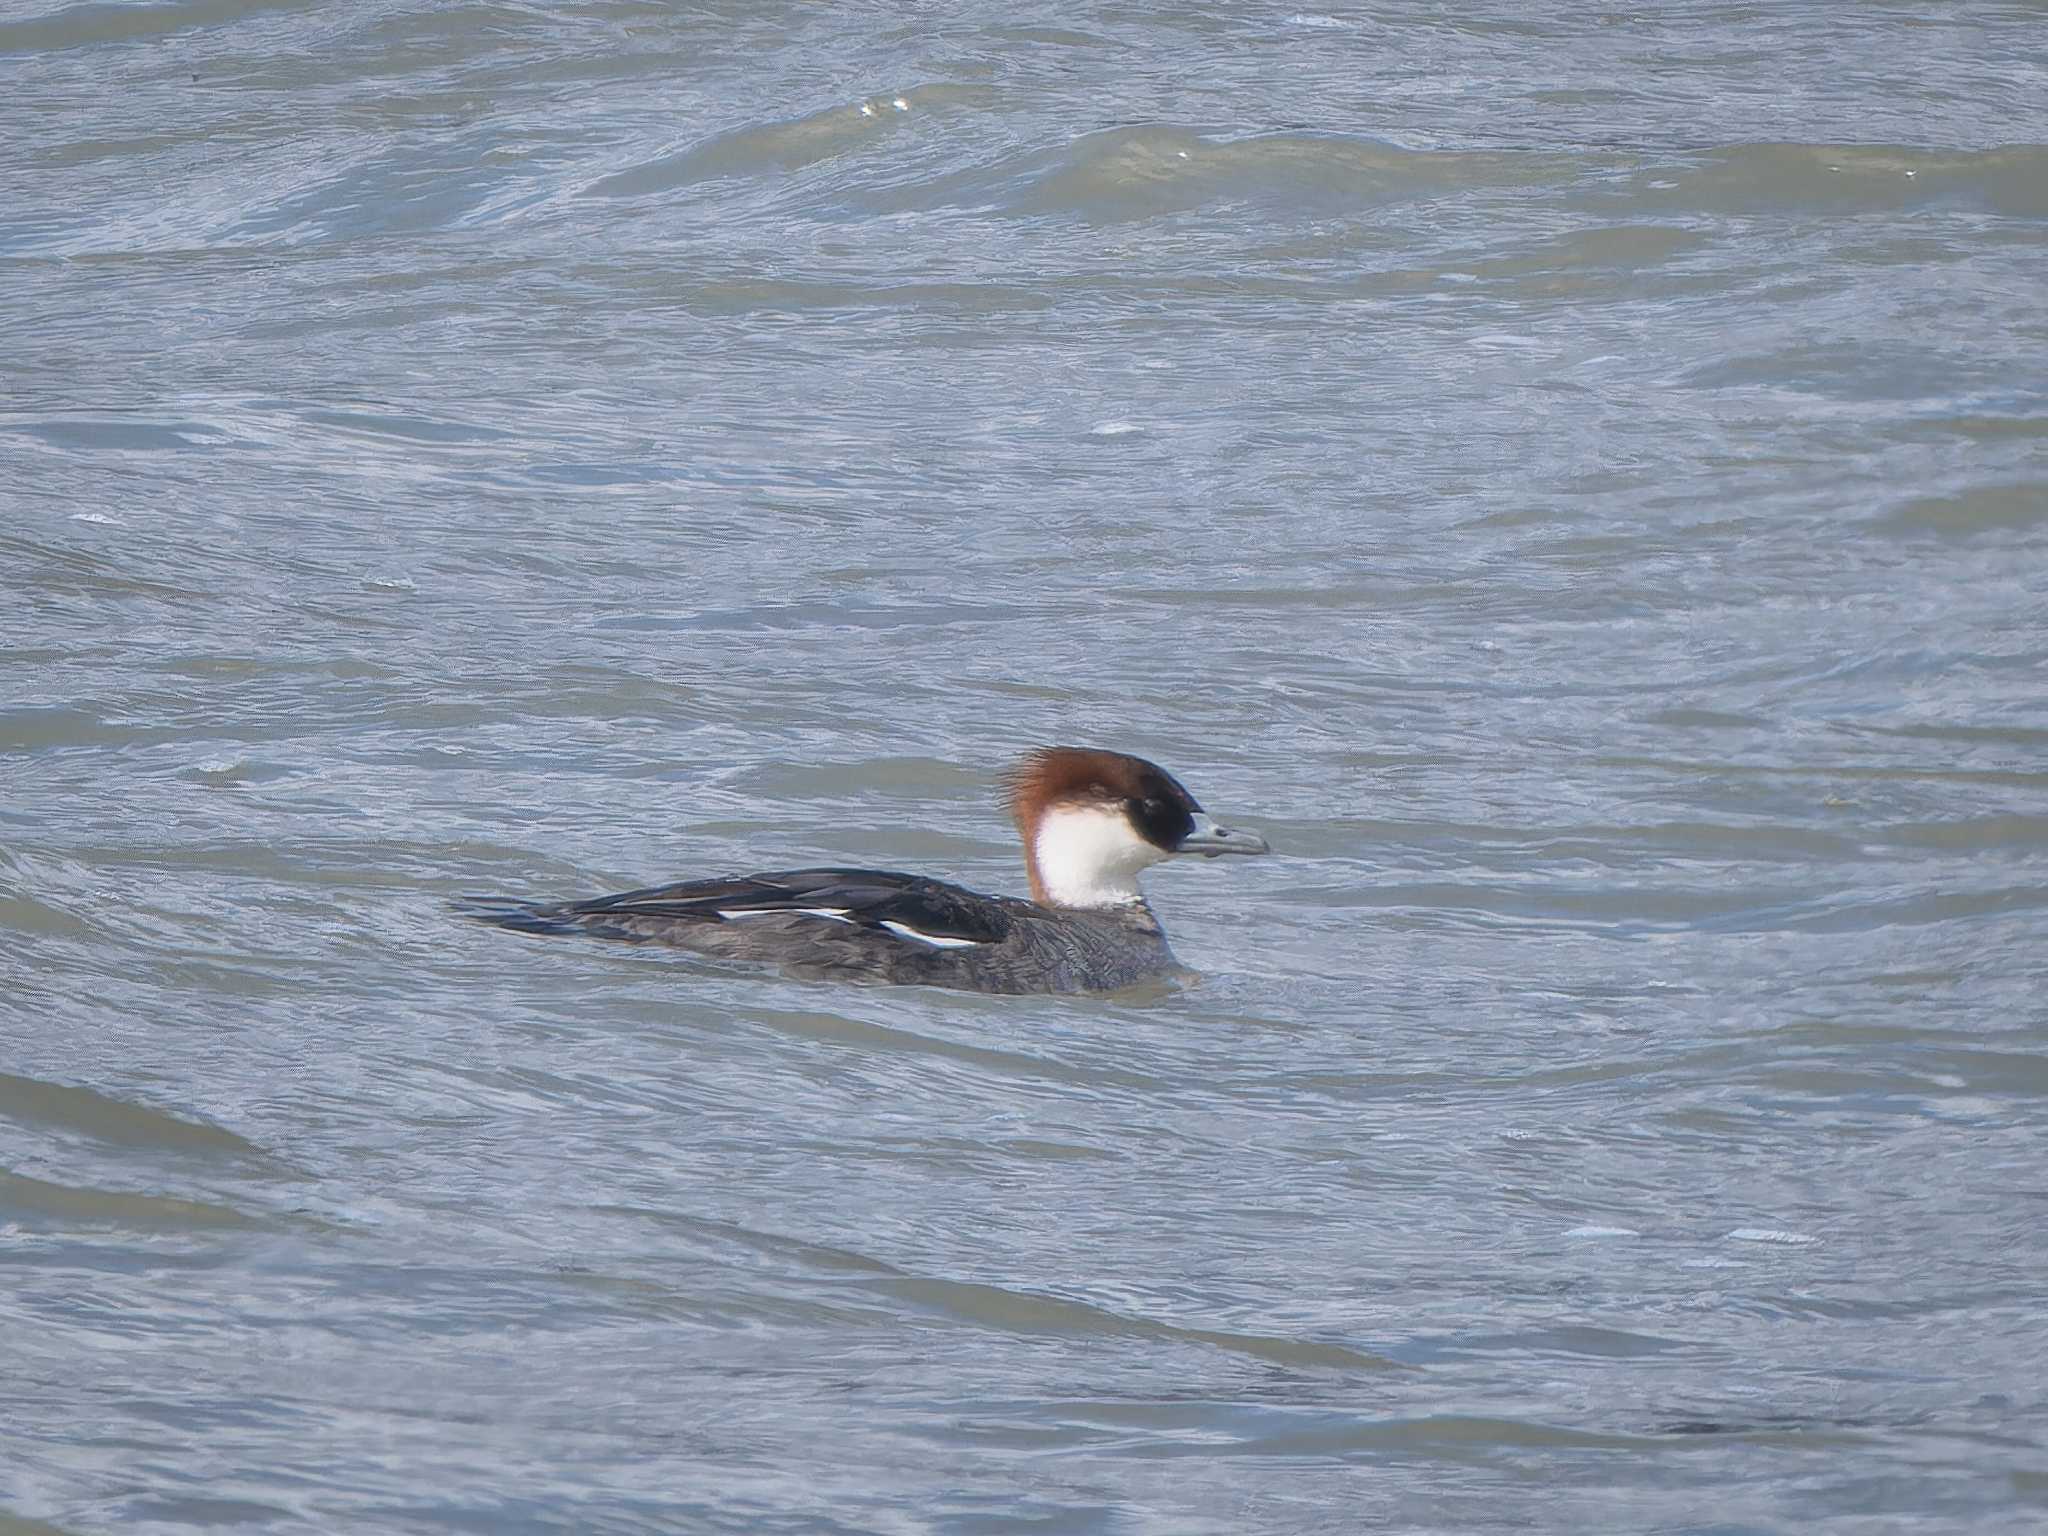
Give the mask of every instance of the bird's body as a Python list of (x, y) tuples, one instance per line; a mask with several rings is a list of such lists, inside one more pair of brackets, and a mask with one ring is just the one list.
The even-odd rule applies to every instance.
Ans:
[(808, 979), (943, 986), (991, 993), (1098, 992), (1171, 977), (1179, 970), (1159, 924), (1135, 883), (1138, 870), (1178, 853), (1265, 853), (1262, 839), (1217, 826), (1173, 778), (1143, 759), (1084, 749), (1054, 747), (1030, 757), (1011, 779), (1011, 807), (1023, 836), (1034, 900), (982, 894), (951, 883), (905, 873), (843, 868), (820, 868), (676, 883), (559, 905), (474, 897), (463, 904), (465, 914), (514, 931), (542, 934), (580, 933), (627, 942), (662, 944), (722, 959), (770, 962), (788, 974)]

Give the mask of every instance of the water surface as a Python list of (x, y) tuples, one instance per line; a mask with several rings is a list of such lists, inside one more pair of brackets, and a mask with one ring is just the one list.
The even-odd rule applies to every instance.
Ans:
[[(24, 4), (0, 17), (0, 1320), (0, 1525), (24, 1530), (989, 1532), (2032, 1531), (2048, 1506), (2048, 456), (2044, 13), (2035, 5), (1068, 9), (365, 3)], [(584, 895), (681, 875), (830, 862), (932, 869), (991, 890), (1022, 886), (993, 776), (1023, 746), (1061, 739), (1153, 755), (1283, 856), (1157, 871), (1152, 894), (1199, 986), (1136, 998), (1041, 1000), (823, 988), (451, 922), (455, 894)]]

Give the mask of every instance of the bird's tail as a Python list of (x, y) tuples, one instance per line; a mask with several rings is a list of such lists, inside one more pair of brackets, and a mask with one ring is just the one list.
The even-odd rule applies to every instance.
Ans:
[(585, 929), (564, 908), (500, 897), (464, 896), (451, 901), (452, 910), (459, 916), (518, 932), (553, 936), (580, 932)]

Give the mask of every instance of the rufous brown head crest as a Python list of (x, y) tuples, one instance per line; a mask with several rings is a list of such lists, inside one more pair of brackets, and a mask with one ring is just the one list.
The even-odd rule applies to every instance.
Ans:
[(1066, 746), (1039, 748), (1023, 758), (1005, 777), (1009, 807), (1021, 837), (1034, 897), (1045, 900), (1034, 840), (1036, 831), (1047, 812), (1055, 807), (1095, 805), (1123, 810), (1135, 833), (1170, 854), (1187, 833), (1201, 807), (1176, 779), (1146, 759), (1105, 750)]

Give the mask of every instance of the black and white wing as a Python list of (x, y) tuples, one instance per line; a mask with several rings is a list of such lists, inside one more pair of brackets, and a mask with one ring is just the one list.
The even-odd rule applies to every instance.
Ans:
[(808, 929), (812, 922), (868, 930), (904, 944), (933, 950), (1002, 943), (1014, 926), (1001, 902), (940, 881), (888, 871), (824, 868), (685, 882), (636, 890), (583, 902), (550, 906), (473, 901), (466, 906), (469, 915), (506, 927), (537, 933), (587, 932), (610, 937), (681, 942), (697, 947), (712, 938), (712, 929), (736, 928), (773, 917), (777, 930)]

